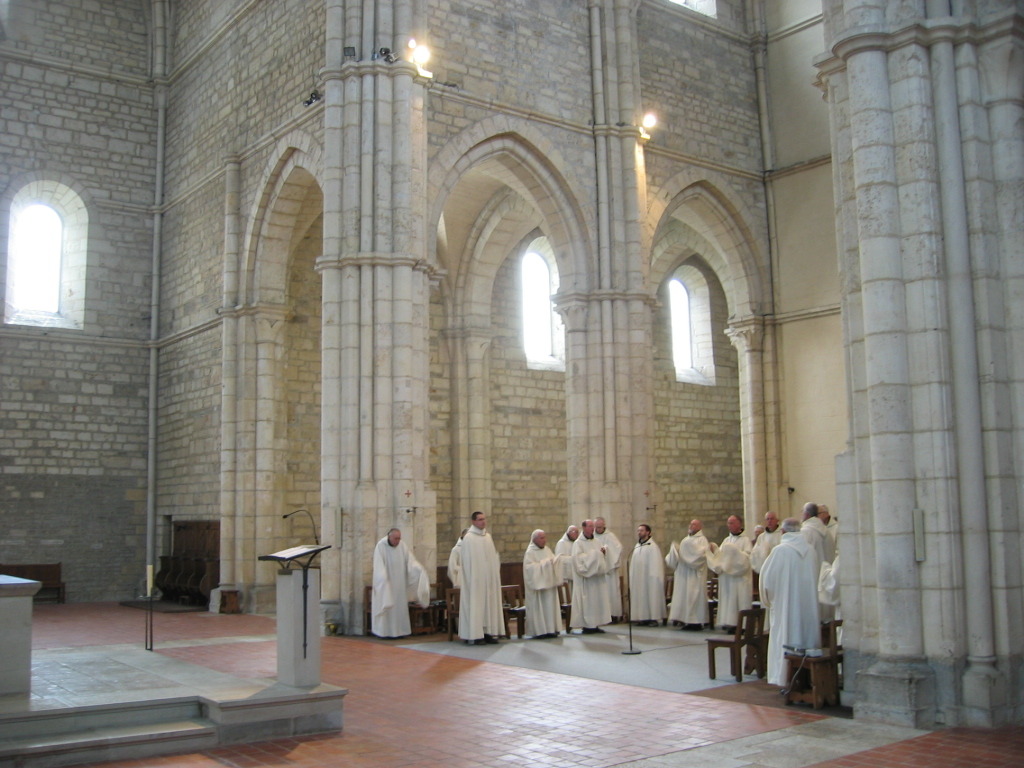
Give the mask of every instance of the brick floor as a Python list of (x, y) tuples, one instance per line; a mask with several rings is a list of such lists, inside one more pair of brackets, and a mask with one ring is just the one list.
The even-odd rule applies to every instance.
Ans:
[[(322, 681), (345, 687), (344, 730), (339, 734), (273, 740), (171, 757), (104, 763), (108, 768), (243, 768), (266, 766), (297, 768), (392, 766), (406, 768), (604, 768), (758, 734), (781, 732), (797, 724), (818, 722), (824, 716), (805, 709), (773, 708), (654, 690), (424, 652), (353, 638), (322, 638)], [(154, 634), (160, 654), (242, 677), (261, 678), (276, 675), (275, 620), (258, 615), (154, 614)], [(936, 768), (1019, 768), (1024, 765), (1024, 727), (991, 730), (954, 728), (820, 763), (814, 768), (863, 768), (881, 766)], [(36, 606), (33, 643), (37, 649), (142, 642), (144, 612), (111, 604)]]

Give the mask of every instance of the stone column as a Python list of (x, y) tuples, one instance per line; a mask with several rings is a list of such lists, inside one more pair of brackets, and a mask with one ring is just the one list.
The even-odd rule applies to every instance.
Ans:
[(765, 335), (762, 317), (753, 317), (740, 321), (735, 321), (727, 328), (726, 333), (738, 353), (741, 428), (740, 432), (743, 473), (743, 490), (745, 530), (752, 531), (757, 524), (763, 521), (764, 514), (770, 509), (767, 485), (767, 439), (765, 417), (764, 386), (764, 365), (763, 344)]
[(210, 610), (233, 613), (241, 609), (237, 570), (238, 550), (238, 531), (237, 522), (240, 511), (237, 497), (238, 421), (239, 375), (237, 335), (238, 331), (237, 306), (239, 302), (238, 287), (238, 264), (241, 235), (240, 192), (241, 184), (241, 159), (234, 155), (225, 160), (225, 226), (223, 264), (222, 325), (221, 461), (220, 474), (220, 584), (211, 593)]
[(491, 451), (490, 402), (489, 353), (492, 336), (488, 329), (449, 330), (451, 358), (451, 378), (453, 387), (452, 408), (453, 500), (455, 504), (454, 513), (459, 531), (467, 526), (472, 512), (478, 510), (491, 514)]
[[(851, 47), (841, 51), (849, 87), (845, 118), (849, 121), (849, 157), (853, 198), (848, 208), (858, 233), (856, 251), (845, 255), (855, 259), (861, 314), (856, 317), (856, 343), (863, 345), (862, 381), (850, 388), (867, 418), (862, 430), (855, 431), (858, 479), (862, 484), (855, 516), (869, 520), (874, 556), (861, 562), (861, 580), (878, 586), (868, 594), (876, 601), (878, 622), (871, 632), (877, 636), (878, 653), (873, 664), (857, 677), (859, 712), (917, 723), (930, 718), (926, 710), (933, 704), (933, 674), (924, 661), (923, 628), (914, 545), (914, 510), (917, 504), (906, 299), (902, 259), (899, 184), (885, 35), (863, 33), (842, 42)], [(861, 22), (878, 9), (864, 8)]]
[(646, 515), (645, 507), (658, 499), (653, 485), (651, 453), (653, 409), (651, 343), (653, 315), (640, 227), (645, 178), (638, 65), (635, 4), (628, 0), (591, 0), (589, 4), (597, 218), (597, 246), (590, 283), (585, 290), (559, 296), (556, 302), (565, 319), (567, 335), (567, 398), (570, 463), (570, 517), (575, 520), (602, 515), (616, 531), (629, 530)]
[(428, 486), (427, 433), (429, 357), (427, 344), (429, 285), (434, 273), (427, 260), (423, 171), (426, 167), (426, 136), (423, 128), (424, 82), (407, 56), (410, 37), (429, 44), (418, 32), (422, 27), (421, 5), (410, 0), (327, 0), (327, 65), (323, 73), (325, 136), (324, 253), (316, 263), (323, 280), (323, 425), (321, 495), (324, 542), (333, 545), (322, 560), (324, 585), (322, 611), (325, 621), (348, 632), (361, 632), (363, 586), (368, 583), (373, 545), (392, 526), (401, 527), (416, 555), (430, 571), (436, 563), (435, 496)]

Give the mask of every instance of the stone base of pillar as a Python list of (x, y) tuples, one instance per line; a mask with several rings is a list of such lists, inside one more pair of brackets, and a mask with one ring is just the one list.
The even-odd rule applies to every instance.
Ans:
[(319, 604), (320, 617), (321, 617), (320, 625), (323, 629), (323, 635), (328, 636), (345, 634), (341, 617), (341, 606), (340, 601), (332, 600), (321, 600)]
[(1004, 725), (1009, 721), (1006, 678), (995, 666), (994, 662), (970, 662), (962, 678), (963, 705), (961, 710), (962, 720), (961, 725), (992, 728)]
[(264, 615), (277, 613), (277, 598), (275, 585), (254, 585), (247, 589), (243, 589), (243, 593), (245, 597), (245, 608), (247, 613), (252, 613)]
[(877, 662), (858, 672), (856, 684), (857, 694), (853, 708), (854, 718), (916, 728), (931, 728), (935, 726), (935, 674), (928, 665), (920, 661), (886, 661)]

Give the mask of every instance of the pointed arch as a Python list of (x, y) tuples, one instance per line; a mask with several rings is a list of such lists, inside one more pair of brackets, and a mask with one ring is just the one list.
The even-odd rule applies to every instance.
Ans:
[(287, 283), (288, 256), (313, 222), (322, 217), (323, 161), (322, 150), (310, 136), (297, 132), (281, 140), (263, 172), (262, 194), (257, 198), (247, 224), (246, 245), (241, 256), (242, 293), (241, 304), (256, 303), (280, 304), (284, 302)]
[(690, 170), (678, 175), (653, 196), (651, 210), (653, 223), (651, 270), (652, 286), (656, 286), (689, 255), (697, 253), (715, 273), (723, 287), (731, 317), (744, 317), (768, 313), (772, 304), (765, 260), (751, 226), (740, 211), (752, 208), (734, 200), (724, 191), (726, 180), (698, 176)]
[(505, 187), (528, 203), (536, 211), (537, 224), (548, 238), (554, 252), (563, 290), (585, 290), (592, 270), (587, 268), (592, 252), (589, 232), (579, 200), (584, 199), (558, 169), (572, 167), (556, 148), (532, 125), (506, 117), (494, 117), (476, 124), (448, 143), (432, 163), (432, 169), (428, 194), (433, 203), (427, 220), (435, 223), (428, 248), (429, 254), (445, 255), (450, 263), (440, 265), (450, 270), (459, 251), (457, 229), (449, 213), (453, 199), (466, 200), (469, 190), (482, 189), (486, 194), (475, 196), (477, 210), (501, 187)]

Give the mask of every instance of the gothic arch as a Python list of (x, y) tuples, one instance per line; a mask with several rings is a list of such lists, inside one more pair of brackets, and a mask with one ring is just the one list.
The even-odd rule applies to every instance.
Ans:
[(297, 242), (323, 213), (322, 194), (322, 149), (308, 136), (301, 133), (282, 139), (262, 175), (263, 180), (250, 219), (240, 266), (241, 304), (284, 304), (286, 297), (288, 260)]
[(744, 207), (736, 203), (723, 191), (722, 178), (715, 182), (687, 171), (678, 175), (652, 198), (649, 223), (654, 225), (651, 235), (651, 274), (653, 287), (659, 285), (661, 278), (678, 264), (683, 251), (698, 253), (718, 277), (725, 292), (731, 317), (743, 317), (766, 314), (771, 305), (766, 269), (752, 229), (740, 212)]
[[(427, 252), (449, 260), (441, 266), (453, 274), (468, 265), (451, 263), (459, 256), (457, 229), (451, 220), (449, 204), (475, 189), (484, 189), (488, 201), (501, 186), (520, 197), (536, 210), (538, 226), (545, 232), (554, 250), (563, 287), (584, 290), (590, 273), (587, 266), (592, 250), (589, 246), (590, 239), (576, 192), (566, 177), (557, 169), (571, 167), (552, 144), (533, 127), (510, 118), (496, 117), (478, 123), (447, 144), (433, 162), (430, 177), (439, 181), (429, 185), (428, 197), (435, 202), (427, 220), (436, 224), (430, 235)], [(461, 227), (466, 234), (476, 225), (474, 221)]]

